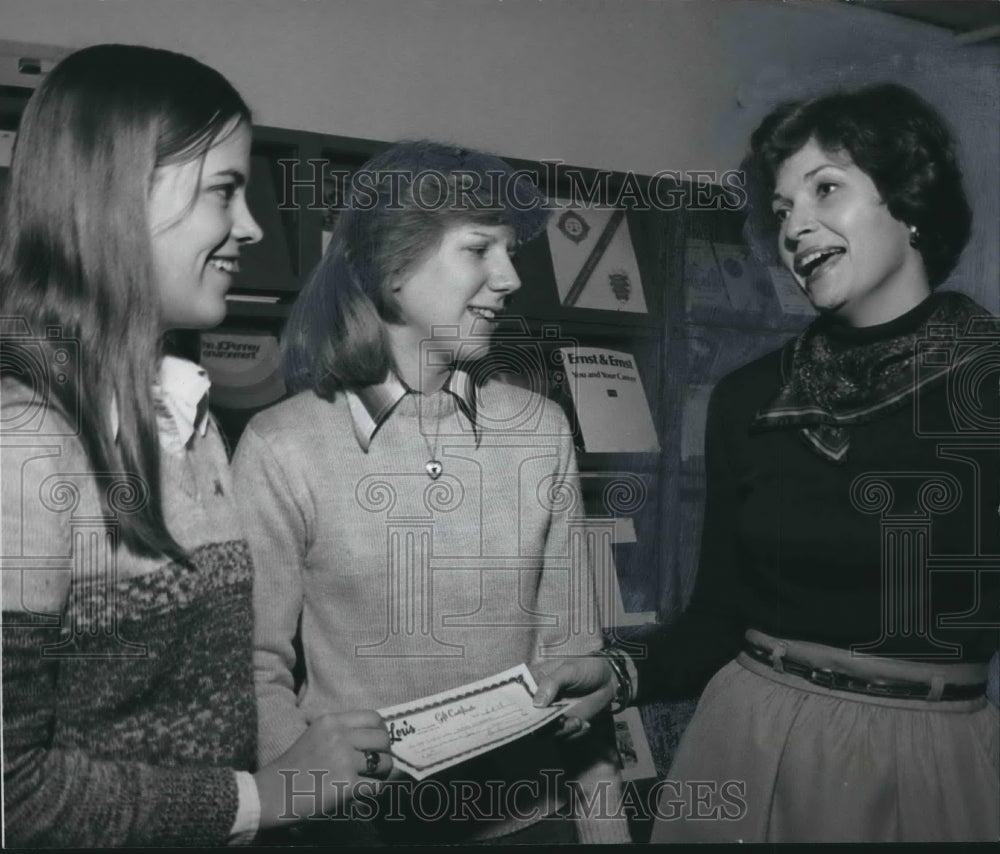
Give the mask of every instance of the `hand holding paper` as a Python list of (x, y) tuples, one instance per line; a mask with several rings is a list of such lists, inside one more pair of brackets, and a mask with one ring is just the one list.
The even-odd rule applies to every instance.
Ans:
[(379, 710), (389, 730), (391, 752), (396, 767), (405, 771), (418, 780), (514, 741), (565, 714), (575, 703), (561, 702), (542, 708), (534, 707), (535, 682), (526, 666), (522, 664), (490, 677), (458, 687), (452, 690)]

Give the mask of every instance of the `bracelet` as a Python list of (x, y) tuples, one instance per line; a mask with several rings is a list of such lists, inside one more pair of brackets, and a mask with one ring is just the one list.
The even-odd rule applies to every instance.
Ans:
[(592, 654), (605, 658), (614, 673), (617, 683), (617, 687), (611, 703), (610, 709), (613, 715), (619, 713), (631, 703), (634, 698), (632, 682), (625, 659), (625, 653), (614, 647), (607, 647)]
[(611, 704), (611, 714), (617, 714), (627, 706), (631, 700), (632, 689), (630, 677), (625, 663), (622, 657), (623, 653), (613, 648), (608, 648), (601, 651), (601, 655), (608, 661), (615, 675), (618, 685)]

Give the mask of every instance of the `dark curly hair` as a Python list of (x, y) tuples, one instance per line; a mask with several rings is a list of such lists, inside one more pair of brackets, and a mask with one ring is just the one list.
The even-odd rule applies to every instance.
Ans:
[(846, 152), (857, 166), (873, 180), (892, 217), (918, 229), (916, 246), (921, 254), (931, 288), (941, 284), (953, 270), (970, 236), (971, 212), (963, 187), (952, 135), (939, 113), (913, 90), (897, 84), (877, 84), (850, 91), (841, 91), (778, 106), (762, 121), (751, 137), (750, 152), (743, 164), (751, 203), (745, 236), (760, 254), (773, 255), (778, 227), (771, 212), (771, 197), (779, 167), (813, 137), (826, 150)]

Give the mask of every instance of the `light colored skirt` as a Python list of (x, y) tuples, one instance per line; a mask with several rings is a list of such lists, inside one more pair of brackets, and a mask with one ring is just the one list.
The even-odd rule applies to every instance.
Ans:
[[(894, 699), (826, 689), (740, 654), (712, 678), (683, 737), (667, 781), (660, 783), (657, 816), (650, 842), (994, 841), (1000, 838), (1000, 715), (985, 698), (957, 701)], [(859, 677), (929, 682), (935, 674), (952, 684), (970, 684), (986, 680), (986, 664), (925, 664), (900, 660), (853, 657), (850, 652), (815, 644), (769, 638), (761, 633), (748, 632), (748, 639), (769, 649), (784, 643), (785, 657)]]

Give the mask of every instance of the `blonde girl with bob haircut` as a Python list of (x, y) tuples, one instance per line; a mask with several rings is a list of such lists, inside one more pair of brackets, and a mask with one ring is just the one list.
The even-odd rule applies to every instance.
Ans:
[[(255, 663), (262, 763), (283, 752), (317, 715), (352, 707), (383, 708), (461, 686), (526, 662), (539, 675), (559, 657), (585, 654), (601, 646), (591, 566), (570, 556), (570, 509), (558, 499), (579, 489), (571, 433), (561, 408), (539, 395), (498, 381), (487, 355), (504, 332), (504, 309), (521, 282), (511, 260), (519, 246), (541, 233), (548, 214), (536, 186), (500, 159), (475, 151), (430, 141), (395, 144), (360, 169), (327, 251), (294, 306), (284, 337), (286, 377), (297, 395), (251, 420), (234, 458), (235, 480), (245, 501), (246, 523), (257, 568)], [(382, 802), (368, 831), (380, 842), (509, 842), (628, 841), (626, 822), (616, 811), (618, 776), (605, 730), (599, 725), (571, 740), (538, 733), (434, 775), (431, 781), (398, 780), (395, 802)], [(580, 796), (593, 799), (599, 786), (609, 808), (587, 817)], [(425, 783), (447, 793), (446, 802), (430, 816)]]

